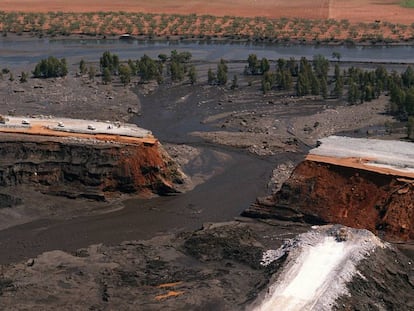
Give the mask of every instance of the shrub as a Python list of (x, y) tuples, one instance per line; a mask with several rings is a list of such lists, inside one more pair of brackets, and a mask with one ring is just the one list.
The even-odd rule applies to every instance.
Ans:
[(33, 72), (34, 77), (36, 78), (40, 78), (61, 77), (66, 76), (68, 72), (66, 60), (63, 58), (59, 60), (51, 55), (50, 57), (46, 59), (42, 59), (36, 66)]

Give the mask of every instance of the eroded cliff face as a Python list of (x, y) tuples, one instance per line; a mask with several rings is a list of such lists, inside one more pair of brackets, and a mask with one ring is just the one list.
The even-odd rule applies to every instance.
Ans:
[(159, 143), (151, 144), (126, 144), (93, 140), (88, 140), (22, 135), (14, 135), (2, 134), (0, 142), (0, 186), (5, 187), (23, 184), (28, 184), (45, 193), (63, 195), (70, 197), (85, 197), (97, 199), (103, 199), (119, 193), (162, 194), (176, 192), (176, 186), (183, 182), (183, 175), (167, 154)]
[(244, 214), (249, 216), (304, 221), (315, 223), (337, 223), (356, 228), (365, 228), (389, 240), (407, 240), (414, 239), (414, 180), (410, 179), (342, 166), (305, 160), (297, 166), (290, 177), (283, 185), (280, 191), (273, 196), (260, 200), (248, 209)]

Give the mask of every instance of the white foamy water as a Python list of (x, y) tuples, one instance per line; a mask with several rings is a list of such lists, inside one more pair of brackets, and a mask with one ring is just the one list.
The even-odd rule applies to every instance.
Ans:
[[(336, 298), (346, 293), (346, 285), (357, 271), (355, 267), (359, 260), (366, 257), (376, 246), (384, 246), (380, 240), (371, 233), (365, 230), (353, 230), (347, 241), (339, 242), (323, 228), (331, 228), (331, 226), (325, 226), (315, 232), (311, 232), (301, 235), (296, 243), (291, 244), (293, 248), (289, 252), (287, 263), (275, 284), (270, 287), (267, 294), (262, 301), (256, 303), (255, 311), (274, 311), (281, 310), (285, 311), (324, 310), (330, 310)], [(270, 264), (269, 256), (272, 252), (266, 252), (264, 264)], [(273, 252), (276, 256), (275, 260), (280, 257), (279, 252)]]

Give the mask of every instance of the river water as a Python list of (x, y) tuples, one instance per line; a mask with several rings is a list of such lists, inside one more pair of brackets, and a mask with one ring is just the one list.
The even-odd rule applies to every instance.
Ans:
[[(236, 150), (203, 145), (204, 166), (199, 169), (206, 171), (213, 166), (219, 166), (218, 173), (188, 193), (173, 197), (167, 197), (144, 201), (133, 199), (126, 202), (123, 210), (97, 216), (81, 217), (74, 215), (69, 219), (58, 220), (52, 219), (42, 219), (1, 231), (0, 243), (3, 249), (0, 262), (11, 262), (39, 254), (44, 251), (55, 249), (72, 250), (96, 243), (116, 244), (124, 240), (135, 239), (145, 239), (160, 233), (193, 230), (205, 222), (214, 222), (230, 220), (236, 216), (259, 196), (265, 194), (267, 181), (273, 168), (279, 163), (295, 157), (297, 162), (300, 155), (279, 154), (277, 158), (262, 159)], [(108, 50), (119, 55), (120, 59), (136, 59), (145, 54), (154, 57), (161, 53), (169, 54), (172, 49), (191, 52), (195, 60), (207, 62), (215, 62), (220, 59), (245, 60), (251, 52), (270, 59), (296, 57), (311, 57), (318, 53), (330, 58), (333, 51), (341, 52), (343, 61), (413, 62), (414, 47), (329, 47), (233, 44), (228, 43), (144, 42), (133, 41), (128, 43), (117, 40), (71, 40), (25, 39), (8, 37), (0, 39), (0, 66), (17, 69), (32, 66), (41, 59), (52, 55), (60, 58), (64, 57), (73, 65), (81, 59), (96, 62), (103, 51)], [(154, 130), (160, 137), (174, 142), (187, 143), (188, 133), (200, 126), (200, 116), (172, 109), (165, 120), (179, 120), (182, 125), (178, 131), (172, 131), (169, 126), (155, 126)], [(143, 100), (143, 114), (138, 121), (149, 128), (160, 121), (159, 112), (162, 105), (154, 105)], [(214, 157), (218, 152), (230, 159), (224, 163)]]
[(145, 54), (155, 58), (161, 53), (169, 54), (172, 49), (191, 52), (195, 61), (216, 62), (221, 59), (246, 60), (250, 53), (255, 53), (259, 58), (264, 57), (275, 60), (279, 58), (302, 57), (311, 58), (315, 55), (320, 54), (330, 59), (333, 52), (340, 52), (342, 61), (369, 62), (414, 63), (414, 46), (325, 46), (303, 45), (264, 44), (248, 43), (211, 42), (203, 41), (196, 42), (172, 41), (125, 41), (110, 39), (55, 39), (45, 39), (31, 38), (27, 39), (7, 37), (0, 39), (0, 66), (14, 68), (28, 66), (36, 63), (41, 59), (51, 56), (65, 58), (74, 63), (82, 58), (86, 61), (96, 62), (101, 54), (107, 50), (118, 55), (122, 59), (136, 59)]

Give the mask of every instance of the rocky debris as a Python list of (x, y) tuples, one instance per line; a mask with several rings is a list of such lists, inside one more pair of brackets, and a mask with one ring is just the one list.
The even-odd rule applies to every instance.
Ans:
[(357, 267), (358, 272), (351, 281), (346, 285), (348, 294), (341, 297), (336, 301), (336, 306), (332, 309), (336, 311), (343, 310), (401, 310), (405, 311), (414, 310), (414, 302), (413, 298), (414, 290), (414, 262), (403, 255), (398, 251), (392, 248), (377, 248), (371, 253), (370, 257), (363, 259)]
[(200, 150), (194, 147), (188, 145), (180, 144), (181, 145), (173, 144), (163, 144), (164, 147), (168, 153), (180, 166), (184, 166), (189, 164), (192, 160), (199, 156), (200, 156), (201, 152)]
[[(280, 243), (269, 238), (265, 241), (261, 236), (275, 235), (274, 227), (263, 224), (230, 222), (222, 224), (209, 224), (199, 231), (156, 237), (147, 241), (127, 241), (117, 246), (94, 245), (71, 254), (60, 251), (53, 251), (44, 253), (36, 258), (36, 264), (31, 267), (21, 263), (1, 267), (4, 274), (0, 280), (9, 280), (0, 298), (2, 308), (56, 310), (82, 309), (155, 310), (229, 310), (241, 309), (266, 286), (270, 277), (282, 264), (284, 260), (280, 260), (267, 267), (260, 266), (260, 259), (265, 247), (279, 247)], [(256, 228), (268, 234), (260, 235), (253, 233)]]
[(185, 241), (184, 246), (185, 251), (194, 257), (204, 262), (215, 260), (234, 260), (244, 264), (249, 265), (254, 269), (258, 269), (263, 250), (263, 246), (257, 242), (252, 231), (245, 226), (240, 225), (240, 226), (229, 227), (224, 224), (215, 225), (214, 224), (203, 227), (203, 229), (194, 233)]
[(15, 289), (13, 284), (12, 280), (5, 278), (2, 276), (0, 276), (0, 297), (2, 296), (4, 292), (9, 291), (13, 291)]
[(268, 198), (259, 200), (243, 213), (244, 215), (262, 218), (275, 218), (287, 220), (304, 221), (318, 224), (329, 223), (339, 223), (356, 228), (364, 228), (376, 233), (387, 240), (398, 240), (403, 241), (414, 239), (414, 187), (413, 180), (354, 168), (305, 160), (297, 166), (290, 177), (283, 185), (280, 191)]
[(47, 137), (32, 135), (23, 135), (1, 134), (0, 141), (0, 147), (2, 160), (0, 167), (0, 186), (5, 187), (27, 184), (44, 193), (63, 195), (74, 198), (81, 197), (101, 200), (118, 193), (165, 194), (176, 192), (175, 185), (183, 184), (183, 174), (178, 167), (158, 143), (153, 145), (145, 144), (106, 144), (102, 143), (98, 144), (90, 143), (89, 140), (75, 141), (60, 139), (56, 137)]
[(13, 196), (8, 194), (2, 193), (0, 193), (0, 209), (3, 208), (9, 208), (22, 204), (22, 199), (18, 197)]
[(14, 81), (5, 80), (0, 81), (0, 113), (6, 114), (9, 109), (20, 115), (29, 114), (42, 114), (46, 111), (50, 114), (75, 118), (84, 118), (86, 115), (93, 119), (114, 119), (122, 121), (128, 121), (130, 117), (129, 111), (139, 112), (141, 107), (137, 95), (129, 88), (119, 87), (114, 84), (103, 85), (97, 80), (92, 81), (85, 77), (78, 77), (69, 75), (64, 78), (34, 79), (30, 79), (25, 83), (20, 83), (17, 79)]
[(28, 267), (32, 267), (33, 266), (35, 262), (33, 258), (29, 259), (28, 259), (26, 263), (26, 264)]
[[(382, 96), (374, 102), (366, 102), (360, 105), (346, 106), (340, 106), (324, 109), (315, 114), (303, 116), (299, 116), (293, 119), (291, 123), (290, 132), (296, 137), (308, 145), (314, 146), (318, 139), (329, 136), (342, 131), (350, 131), (357, 130), (374, 125), (384, 126), (385, 123), (389, 123), (394, 121), (392, 116), (385, 114), (389, 100), (387, 96)], [(371, 133), (370, 136), (375, 135), (375, 133)]]
[(350, 236), (350, 232), (345, 228), (340, 228), (340, 229), (336, 231), (334, 235), (337, 242), (344, 242), (348, 240)]
[(295, 166), (293, 162), (289, 160), (289, 161), (286, 162), (278, 165), (274, 170), (273, 168), (272, 174), (270, 180), (268, 184), (268, 189), (270, 190), (271, 194), (274, 194), (279, 191), (284, 182), (288, 179), (292, 172)]

